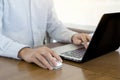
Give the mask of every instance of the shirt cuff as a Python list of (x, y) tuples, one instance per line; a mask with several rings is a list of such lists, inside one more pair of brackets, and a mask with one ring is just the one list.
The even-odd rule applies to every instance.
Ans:
[(13, 44), (9, 46), (7, 50), (5, 50), (4, 54), (1, 56), (4, 56), (16, 59), (20, 59), (22, 58), (18, 58), (18, 54), (21, 49), (25, 47), (29, 47), (26, 45), (20, 44), (16, 42), (13, 42), (15, 43), (11, 43)]

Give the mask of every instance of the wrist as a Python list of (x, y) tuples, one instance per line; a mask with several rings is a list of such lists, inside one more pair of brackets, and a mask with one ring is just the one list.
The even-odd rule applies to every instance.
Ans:
[(22, 56), (31, 48), (25, 47), (21, 49), (18, 53), (18, 57), (22, 59)]

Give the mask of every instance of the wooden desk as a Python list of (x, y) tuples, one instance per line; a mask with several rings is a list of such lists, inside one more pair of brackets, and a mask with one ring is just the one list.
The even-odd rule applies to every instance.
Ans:
[[(64, 60), (63, 64), (63, 68), (58, 70), (54, 70), (50, 71), (51, 70), (45, 70), (39, 67), (34, 64), (30, 64), (23, 61), (16, 60), (7, 58), (4, 58), (0, 57), (0, 80), (120, 80), (120, 57), (119, 52), (115, 51), (113, 52), (112, 52), (103, 56), (97, 58), (84, 63), (77, 63), (65, 60)], [(53, 44), (47, 45), (50, 47), (54, 47), (60, 45), (58, 42), (57, 44)]]

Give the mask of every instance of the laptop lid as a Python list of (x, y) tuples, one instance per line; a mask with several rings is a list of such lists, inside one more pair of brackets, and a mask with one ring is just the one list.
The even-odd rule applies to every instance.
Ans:
[(109, 14), (104, 14), (101, 19), (95, 31), (91, 41), (84, 56), (82, 60), (82, 62), (84, 62), (97, 57), (110, 52), (115, 50), (119, 48), (120, 44), (120, 13), (107, 13)]

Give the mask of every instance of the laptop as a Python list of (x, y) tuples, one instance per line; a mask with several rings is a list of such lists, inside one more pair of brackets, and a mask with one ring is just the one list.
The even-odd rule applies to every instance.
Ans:
[(120, 13), (106, 13), (108, 14), (104, 14), (101, 19), (95, 31), (92, 35), (92, 39), (91, 40), (88, 44), (88, 48), (87, 49), (82, 45), (84, 44), (82, 44), (78, 46), (72, 44), (68, 44), (66, 45), (53, 48), (51, 49), (53, 50), (57, 53), (63, 58), (69, 60), (71, 60), (77, 62), (85, 62), (94, 58), (98, 57), (107, 53), (111, 53), (109, 52), (114, 51), (118, 49), (120, 45)]

